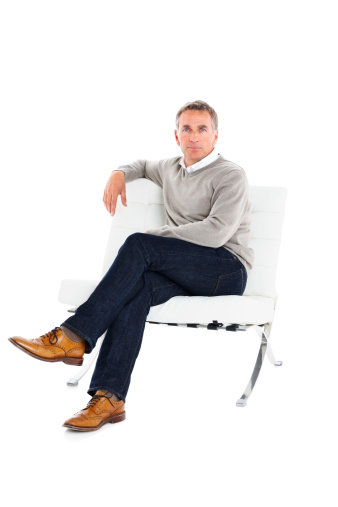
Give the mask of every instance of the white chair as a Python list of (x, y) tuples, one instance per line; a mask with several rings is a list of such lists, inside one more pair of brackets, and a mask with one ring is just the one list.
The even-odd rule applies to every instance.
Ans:
[[(251, 327), (256, 330), (260, 338), (260, 346), (257, 359), (249, 382), (243, 394), (236, 404), (239, 408), (245, 406), (257, 380), (266, 352), (270, 362), (279, 367), (283, 362), (275, 360), (269, 341), (275, 310), (277, 297), (275, 287), (276, 269), (283, 222), (286, 197), (286, 189), (274, 187), (251, 187), (251, 225), (250, 246), (255, 250), (255, 264), (253, 269), (249, 271), (246, 289), (243, 296), (217, 296), (213, 297), (195, 296), (177, 296), (160, 305), (151, 307), (147, 319), (148, 323), (193, 327), (203, 327), (211, 330), (244, 331)], [(120, 247), (129, 235), (135, 232), (143, 232), (153, 228), (159, 228), (165, 224), (165, 214), (162, 189), (150, 180), (143, 178), (127, 183), (127, 198), (128, 206), (124, 207), (119, 200), (113, 218), (103, 265), (102, 277), (106, 272), (115, 258)], [(74, 306), (73, 311), (88, 298), (99, 282), (91, 280), (64, 280), (61, 284), (58, 301)], [(68, 381), (67, 385), (77, 385), (97, 357), (104, 335), (103, 335), (90, 355), (87, 362), (78, 375)]]

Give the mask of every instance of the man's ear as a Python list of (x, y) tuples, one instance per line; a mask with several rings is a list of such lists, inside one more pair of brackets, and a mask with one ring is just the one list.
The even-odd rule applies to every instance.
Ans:
[(174, 133), (175, 133), (175, 137), (177, 145), (180, 146), (180, 142), (178, 136), (177, 130), (175, 130)]
[(217, 130), (214, 137), (213, 146), (217, 145), (216, 144), (218, 139), (218, 132)]

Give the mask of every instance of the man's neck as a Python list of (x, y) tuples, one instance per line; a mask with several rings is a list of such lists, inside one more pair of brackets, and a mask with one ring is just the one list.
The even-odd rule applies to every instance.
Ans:
[(214, 147), (206, 156), (198, 160), (189, 159), (185, 160), (187, 159), (184, 157), (184, 161), (186, 168), (190, 167), (195, 164), (196, 164), (210, 155), (214, 150)]
[(214, 148), (210, 153), (203, 158), (197, 161), (192, 160), (191, 162), (188, 158), (187, 164), (184, 158), (182, 160), (181, 165), (189, 172), (202, 168), (208, 165), (213, 162), (217, 159), (219, 155)]

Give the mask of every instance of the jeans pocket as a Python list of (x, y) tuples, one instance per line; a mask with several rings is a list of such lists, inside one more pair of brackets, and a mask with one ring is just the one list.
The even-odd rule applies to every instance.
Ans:
[(219, 276), (212, 296), (225, 295), (242, 295), (245, 289), (246, 279), (246, 274), (243, 269), (241, 269), (235, 272), (227, 274), (223, 274)]

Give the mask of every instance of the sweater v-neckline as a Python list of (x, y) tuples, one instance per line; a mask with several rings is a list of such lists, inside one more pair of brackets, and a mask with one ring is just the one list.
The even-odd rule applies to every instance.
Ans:
[(220, 153), (219, 156), (216, 160), (205, 166), (199, 169), (194, 170), (196, 171), (189, 172), (184, 168), (181, 165), (180, 168), (184, 171), (185, 175), (185, 178), (190, 178), (197, 174), (199, 174), (208, 169), (214, 168), (215, 167), (221, 163), (223, 163), (226, 161), (222, 155)]

